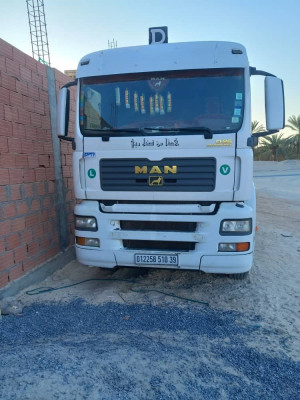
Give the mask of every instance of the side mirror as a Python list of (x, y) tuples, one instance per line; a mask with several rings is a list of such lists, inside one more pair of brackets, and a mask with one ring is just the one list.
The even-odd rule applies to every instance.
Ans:
[(56, 126), (58, 136), (67, 136), (68, 134), (69, 115), (70, 101), (70, 92), (68, 88), (64, 87), (59, 91), (57, 102)]
[(276, 77), (270, 76), (266, 76), (265, 81), (265, 97), (266, 119), (266, 126), (267, 130), (278, 130), (284, 128), (285, 124), (285, 118), (284, 95), (283, 84), (282, 80)]

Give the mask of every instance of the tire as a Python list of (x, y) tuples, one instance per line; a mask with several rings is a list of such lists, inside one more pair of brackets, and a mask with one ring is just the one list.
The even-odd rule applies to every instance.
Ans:
[(242, 280), (246, 279), (249, 275), (249, 271), (242, 273), (231, 274), (228, 276), (232, 279), (237, 280)]

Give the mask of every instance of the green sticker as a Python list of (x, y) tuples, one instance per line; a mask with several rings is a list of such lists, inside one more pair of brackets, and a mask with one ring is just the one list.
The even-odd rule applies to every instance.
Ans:
[(92, 168), (88, 170), (88, 177), (92, 179), (96, 177), (96, 170)]
[(220, 169), (220, 173), (223, 175), (228, 175), (230, 173), (231, 169), (229, 165), (225, 164), (221, 166)]

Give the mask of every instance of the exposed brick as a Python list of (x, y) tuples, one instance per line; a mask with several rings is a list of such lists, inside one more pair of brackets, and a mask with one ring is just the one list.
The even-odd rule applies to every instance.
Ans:
[(19, 232), (25, 229), (25, 217), (20, 217), (13, 219), (11, 222), (11, 231), (14, 232)]
[[(8, 169), (4, 169), (0, 168), (0, 183), (1, 187), (3, 185), (8, 185), (9, 183), (9, 176)], [(0, 161), (1, 161), (3, 156), (4, 155), (0, 156)]]
[(31, 119), (30, 115), (31, 113), (25, 110), (21, 109), (19, 109), (19, 123), (20, 123), (24, 125), (29, 125), (31, 123)]
[(29, 69), (33, 71), (37, 71), (37, 66), (38, 62), (34, 59), (31, 57), (26, 57), (25, 61), (26, 65)]
[(17, 107), (13, 107), (8, 105), (5, 105), (4, 108), (4, 112), (5, 120), (8, 121), (14, 122), (18, 122), (18, 109)]
[(21, 241), (23, 245), (26, 245), (26, 252), (27, 250), (27, 244), (33, 241), (33, 234), (32, 229), (27, 229), (20, 233), (21, 237)]
[(25, 226), (26, 228), (31, 227), (37, 224), (38, 222), (38, 218), (37, 214), (32, 214), (25, 217)]
[(0, 253), (2, 253), (6, 250), (5, 246), (5, 242), (4, 238), (1, 238), (0, 241)]
[(33, 169), (24, 169), (23, 172), (23, 179), (24, 183), (35, 182), (35, 173)]
[(32, 269), (37, 266), (36, 262), (34, 258), (28, 258), (23, 261), (23, 263), (24, 271), (26, 272)]
[(2, 39), (0, 39), (0, 54), (8, 57), (11, 58), (13, 57), (13, 47), (8, 43)]
[(53, 167), (51, 168), (46, 168), (46, 176), (47, 180), (55, 180), (55, 172)]
[(45, 183), (43, 182), (38, 182), (36, 185), (37, 190), (37, 194), (40, 195), (44, 195), (46, 194), (46, 190)]
[(37, 71), (39, 75), (44, 76), (46, 77), (47, 75), (46, 66), (43, 64), (39, 62), (37, 62)]
[(10, 102), (11, 106), (22, 107), (23, 107), (23, 105), (22, 94), (14, 92), (10, 92)]
[(5, 56), (0, 54), (0, 71), (5, 72), (6, 72), (6, 69)]
[(6, 187), (4, 186), (0, 186), (0, 202), (2, 203), (8, 201), (8, 191)]
[(20, 75), (20, 64), (14, 60), (10, 59), (11, 58), (6, 58), (6, 72), (15, 76), (19, 77)]
[(9, 199), (12, 201), (20, 200), (22, 197), (21, 190), (21, 186), (20, 184), (16, 184), (14, 185), (10, 185), (9, 190)]
[(9, 269), (8, 273), (9, 275), (9, 280), (11, 281), (16, 279), (20, 277), (24, 274), (24, 270), (23, 265), (24, 264), (20, 263), (19, 264)]
[(21, 169), (9, 169), (9, 181), (11, 185), (16, 184), (24, 183), (23, 182), (23, 170)]
[(33, 255), (37, 254), (37, 253), (39, 250), (39, 245), (38, 241), (34, 241), (30, 243), (27, 246), (27, 252), (29, 256), (33, 256)]
[[(14, 123), (13, 122), (12, 127), (13, 136), (19, 138), (24, 138), (25, 136), (25, 128), (23, 124), (19, 123)], [(20, 108), (19, 110), (19, 117), (20, 115)]]
[(27, 183), (23, 185), (24, 190), (25, 198), (34, 196), (34, 185), (31, 183)]
[(39, 167), (38, 154), (29, 154), (28, 157), (28, 164), (29, 168), (37, 168)]
[(21, 262), (26, 258), (27, 254), (27, 245), (23, 245), (14, 249), (14, 257), (15, 263), (17, 263)]
[[(8, 148), (10, 153), (21, 153), (21, 143), (20, 139), (9, 137), (7, 138), (7, 142)], [(1, 137), (0, 139), (0, 144), (1, 142)], [(2, 146), (1, 148), (1, 153), (2, 151)]]
[(0, 288), (6, 286), (9, 282), (8, 275), (6, 271), (1, 273), (0, 274)]
[(20, 239), (19, 234), (15, 233), (14, 234), (7, 236), (6, 237), (6, 249), (7, 251), (12, 250), (19, 246), (20, 244)]
[(44, 115), (45, 115), (45, 106), (44, 102), (39, 101), (35, 101), (34, 104), (34, 111), (39, 114)]
[(31, 82), (32, 78), (32, 74), (30, 69), (21, 65), (20, 68), (20, 75), (22, 79), (23, 80), (29, 82)]
[(17, 213), (15, 204), (8, 204), (4, 206), (3, 205), (4, 218), (8, 218), (16, 216), (16, 212)]
[(30, 116), (31, 124), (36, 127), (41, 127), (42, 125), (41, 116), (38, 114), (33, 112), (29, 114), (31, 115)]
[(38, 158), (39, 162), (39, 166), (42, 167), (49, 167), (50, 165), (50, 156), (48, 155), (39, 155)]
[(3, 87), (11, 91), (16, 91), (16, 77), (9, 74), (7, 74), (2, 71), (1, 76), (1, 82)]
[(18, 49), (14, 47), (13, 48), (12, 50), (13, 54), (13, 60), (17, 61), (19, 64), (24, 65), (25, 65), (25, 60), (27, 56), (21, 51)]
[(34, 72), (32, 72), (32, 83), (37, 86), (40, 87), (44, 86), (43, 85), (43, 83), (42, 76), (41, 76), (38, 74)]
[(46, 179), (46, 175), (45, 168), (36, 168), (35, 171), (36, 181), (38, 182), (47, 180)]
[(0, 256), (0, 271), (3, 271), (8, 268), (14, 265), (14, 258), (13, 251), (8, 251), (1, 255)]
[(0, 128), (1, 136), (11, 136), (13, 131), (12, 124), (11, 122), (3, 120), (0, 120)]
[[(36, 100), (43, 99), (40, 98), (40, 92), (39, 88), (36, 88), (38, 87), (32, 85), (28, 85), (28, 96)], [(46, 100), (48, 101), (48, 94), (47, 92), (47, 96)]]
[[(37, 136), (37, 128), (32, 126), (27, 125), (26, 127), (25, 125), (25, 129), (26, 133), (25, 134), (27, 139), (29, 139), (34, 140)], [(32, 144), (31, 145), (32, 147)]]
[(35, 200), (32, 200), (30, 208), (31, 211), (36, 211), (40, 210), (40, 201), (37, 199), (33, 199)]
[(9, 152), (8, 151), (8, 140), (9, 138), (2, 136), (0, 136), (0, 150), (1, 154)]
[(28, 155), (24, 154), (16, 154), (15, 157), (15, 166), (18, 168), (27, 168), (29, 167), (28, 160)]
[(10, 233), (11, 233), (11, 221), (9, 220), (5, 220), (0, 222), (0, 236), (4, 236)]
[(35, 89), (38, 90), (39, 95), (40, 96), (36, 97), (46, 104), (50, 103), (49, 102), (49, 98), (48, 91), (45, 90), (40, 88), (41, 89)]
[(29, 95), (29, 91), (28, 84), (26, 82), (22, 81), (16, 81), (16, 91), (21, 94), (24, 95)]
[(23, 95), (23, 108), (28, 111), (35, 112), (35, 100), (28, 96)]
[(17, 214), (19, 215), (23, 215), (28, 213), (29, 212), (29, 208), (26, 201), (21, 201), (16, 203)]

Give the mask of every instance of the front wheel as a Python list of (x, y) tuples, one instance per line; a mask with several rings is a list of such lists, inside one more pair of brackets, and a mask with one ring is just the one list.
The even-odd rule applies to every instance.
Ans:
[(242, 273), (231, 274), (227, 275), (232, 279), (237, 280), (243, 280), (247, 278), (249, 274), (249, 271)]

